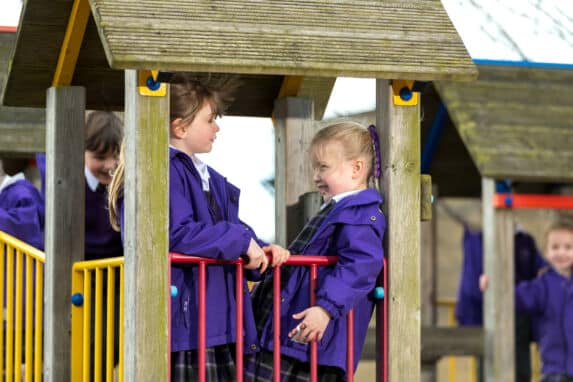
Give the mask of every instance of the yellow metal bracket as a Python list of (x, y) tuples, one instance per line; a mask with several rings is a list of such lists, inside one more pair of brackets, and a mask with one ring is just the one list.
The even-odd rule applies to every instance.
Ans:
[(71, 84), (80, 50), (82, 44), (85, 31), (90, 14), (90, 6), (88, 0), (75, 0), (73, 4), (63, 42), (61, 47), (57, 65), (52, 84), (54, 86), (67, 86)]
[(285, 76), (282, 83), (281, 88), (277, 97), (277, 99), (288, 97), (293, 97), (297, 96), (301, 88), (304, 77), (302, 76)]
[(138, 90), (140, 95), (161, 97), (167, 95), (167, 84), (158, 81), (158, 70), (138, 70)]
[(414, 84), (414, 80), (392, 80), (393, 103), (399, 106), (414, 106), (418, 104), (419, 100), (419, 92), (412, 90)]

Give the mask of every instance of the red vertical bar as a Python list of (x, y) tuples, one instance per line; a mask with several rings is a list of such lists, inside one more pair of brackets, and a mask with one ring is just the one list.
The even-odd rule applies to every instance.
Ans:
[(206, 382), (206, 372), (205, 368), (206, 362), (206, 264), (204, 261), (200, 261), (198, 265), (199, 269), (199, 288), (198, 295), (199, 293), (198, 322), (198, 376), (199, 382)]
[(281, 273), (281, 267), (274, 267), (273, 270), (273, 350), (274, 348), (273, 357), (273, 382), (280, 382), (281, 373), (281, 369), (280, 365), (281, 361), (280, 344), (280, 311), (281, 299), (280, 295)]
[[(310, 382), (317, 382), (317, 344), (316, 340), (310, 341)], [(314, 306), (316, 298), (315, 295), (316, 286), (317, 278), (317, 264), (310, 264), (310, 306)]]
[(388, 301), (389, 293), (388, 288), (387, 267), (387, 263), (384, 257), (383, 266), (383, 286), (384, 290), (383, 309), (383, 334), (384, 332), (383, 341), (383, 381), (386, 382), (388, 381)]
[(243, 342), (243, 293), (243, 266), (242, 262), (236, 265), (236, 382), (243, 382)]
[(351, 308), (347, 315), (347, 382), (354, 382), (354, 312)]

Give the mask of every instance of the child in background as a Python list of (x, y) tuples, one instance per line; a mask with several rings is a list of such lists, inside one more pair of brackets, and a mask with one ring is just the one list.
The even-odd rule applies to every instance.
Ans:
[(29, 181), (25, 179), (23, 172), (27, 160), (4, 159), (0, 161), (0, 230), (40, 250), (44, 250), (44, 215), (43, 200), (41, 194)]
[[(573, 232), (573, 223), (568, 221), (559, 221), (549, 227), (545, 235), (545, 256), (550, 267), (533, 280), (520, 282), (516, 287), (515, 301), (517, 310), (531, 315), (535, 318), (538, 328), (538, 341), (542, 363), (542, 382), (564, 382), (573, 381)], [(482, 275), (480, 279), (480, 287), (482, 291), (487, 288), (488, 280), (487, 275)]]
[[(276, 245), (267, 246), (258, 239), (252, 229), (238, 219), (239, 191), (221, 175), (201, 161), (195, 154), (210, 152), (219, 128), (214, 118), (221, 114), (228, 99), (231, 83), (209, 84), (194, 80), (182, 74), (177, 74), (172, 80), (170, 91), (170, 124), (169, 251), (216, 259), (234, 260), (245, 254), (248, 258), (247, 269), (264, 271), (269, 263), (264, 252), (272, 253), (272, 266), (278, 266), (288, 258), (289, 252)], [(206, 299), (214, 302), (207, 305), (207, 333), (206, 375), (209, 381), (231, 381), (235, 379), (235, 278), (235, 265), (222, 265), (207, 267)], [(197, 289), (198, 276), (197, 267), (180, 264), (171, 266), (171, 281), (179, 290), (178, 296), (172, 299), (171, 310), (171, 382), (197, 380)], [(123, 229), (123, 161), (121, 161), (110, 188), (110, 220)], [(244, 332), (245, 354), (258, 350), (255, 325), (245, 280), (244, 317)]]
[[(374, 307), (373, 289), (383, 264), (383, 253), (382, 242), (386, 225), (385, 218), (380, 208), (382, 198), (376, 189), (367, 187), (369, 182), (379, 167), (378, 143), (372, 126), (371, 131), (356, 123), (346, 122), (329, 126), (319, 131), (312, 140), (310, 151), (314, 174), (313, 179), (325, 202), (316, 216), (310, 220), (289, 247), (291, 253), (317, 255), (334, 255), (339, 258), (335, 266), (319, 267), (318, 273), (315, 305), (311, 306), (309, 296), (309, 271), (307, 267), (282, 267), (281, 272), (281, 381), (309, 381), (310, 341), (318, 341), (318, 375), (320, 381), (346, 381), (347, 316), (350, 309), (354, 309), (355, 369), (360, 358), (368, 326)], [(253, 303), (257, 325), (261, 339), (261, 352), (251, 359), (247, 365), (245, 380), (273, 381), (273, 369), (272, 274), (264, 274), (264, 281), (257, 286), (253, 294)]]
[[(85, 260), (92, 260), (123, 256), (123, 248), (120, 234), (113, 229), (109, 221), (109, 216), (107, 208), (108, 198), (107, 187), (111, 181), (113, 172), (117, 166), (120, 147), (123, 136), (123, 125), (121, 121), (113, 112), (101, 111), (93, 111), (88, 116), (85, 129), (85, 151), (84, 155), (85, 163), (84, 171), (85, 177)], [(36, 159), (41, 176), (43, 193), (45, 190), (45, 154), (36, 154)]]

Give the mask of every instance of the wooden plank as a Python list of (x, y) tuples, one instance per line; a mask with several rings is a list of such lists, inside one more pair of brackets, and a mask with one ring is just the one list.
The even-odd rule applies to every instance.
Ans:
[[(483, 329), (480, 327), (433, 327), (423, 326), (421, 330), (421, 340), (422, 344), (421, 349), (421, 358), (423, 363), (436, 363), (441, 357), (450, 356), (479, 356), (483, 355)], [(361, 360), (372, 360), (376, 358), (375, 329), (369, 328), (364, 347)]]
[(389, 336), (388, 341), (388, 377), (390, 381), (420, 381), (420, 357), (421, 326), (420, 309), (420, 156), (420, 109), (419, 104), (415, 106), (395, 106), (392, 101), (392, 90), (387, 81), (378, 79), (376, 87), (377, 128), (380, 139), (382, 159), (382, 176), (380, 180), (384, 199), (383, 209), (387, 219), (387, 230), (385, 239), (385, 252), (389, 262), (388, 269), (389, 289), (385, 294), (389, 300), (388, 325)]
[(3, 153), (13, 153), (18, 154), (44, 152), (46, 147), (46, 138), (45, 117), (46, 113), (44, 109), (0, 107), (0, 151)]
[(515, 382), (514, 329), (514, 239), (514, 229), (511, 210), (495, 210), (493, 203), (493, 198), (495, 190), (495, 181), (490, 178), (482, 178), (482, 202), (484, 271), (489, 279), (489, 286), (484, 295), (484, 365), (486, 381), (502, 381)]
[(84, 157), (85, 89), (78, 87), (52, 87), (47, 90), (46, 176), (45, 251), (46, 255), (44, 293), (44, 336), (43, 371), (44, 381), (70, 381), (70, 356), (71, 332), (70, 311), (71, 279), (73, 263), (84, 259), (85, 181), (83, 165)]
[(168, 294), (168, 277), (169, 273), (168, 250), (168, 179), (169, 171), (168, 138), (169, 98), (140, 96), (137, 90), (137, 72), (129, 69), (125, 74), (126, 107), (125, 114), (126, 159), (125, 180), (125, 252), (124, 345), (124, 378), (125, 382), (144, 381), (167, 381), (169, 377), (168, 356), (169, 349), (168, 338), (168, 305), (170, 301)]
[[(422, 325), (431, 328), (437, 324), (437, 311), (436, 307), (437, 285), (437, 218), (432, 218), (421, 223), (420, 261), (421, 273), (421, 319)], [(432, 362), (422, 364), (421, 377), (421, 382), (434, 382), (437, 374), (436, 364)], [(431, 179), (429, 179), (431, 192), (436, 199), (436, 202), (429, 204), (429, 212), (430, 216), (436, 216), (437, 188), (431, 184)], [(425, 334), (423, 331), (422, 336), (422, 359), (424, 363)], [(422, 179), (430, 177), (422, 175)], [(426, 187), (422, 186), (422, 193)], [(441, 348), (441, 344), (436, 347)]]
[(169, 0), (158, 2), (150, 0), (117, 0), (112, 3), (101, 0), (91, 2), (94, 16), (104, 38), (104, 45), (110, 66), (117, 69), (153, 67), (170, 70), (297, 75), (325, 77), (350, 76), (388, 78), (407, 78), (425, 80), (448, 79), (468, 80), (476, 78), (477, 72), (463, 44), (440, 2), (395, 0), (382, 2), (344, 0), (333, 2), (325, 2), (321, 0), (266, 2), (223, 0), (212, 7), (209, 2)]
[(291, 227), (287, 226), (289, 206), (293, 206), (297, 204), (300, 195), (314, 190), (311, 168), (306, 154), (315, 131), (313, 108), (313, 103), (311, 99), (294, 97), (287, 97), (275, 101), (275, 229), (276, 233), (275, 239), (278, 244), (285, 246), (293, 239), (297, 232)]

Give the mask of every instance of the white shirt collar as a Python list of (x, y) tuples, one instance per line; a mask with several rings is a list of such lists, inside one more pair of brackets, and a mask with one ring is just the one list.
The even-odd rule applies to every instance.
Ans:
[(87, 184), (91, 191), (95, 192), (99, 184), (99, 182), (95, 176), (90, 171), (86, 165), (84, 169), (85, 176)]
[(190, 157), (192, 161), (200, 176), (202, 183), (202, 191), (210, 191), (209, 181), (210, 177), (207, 164), (203, 162), (195, 155), (190, 156), (172, 145), (168, 146), (187, 155)]
[[(343, 199), (347, 197), (358, 193), (364, 190), (354, 190), (352, 191), (344, 192), (333, 196), (331, 199), (335, 201), (337, 203), (341, 201)], [(325, 207), (327, 203), (325, 203), (319, 208), (321, 209)]]
[(20, 180), (24, 180), (25, 178), (24, 174), (21, 171), (13, 176), (5, 175), (3, 180), (1, 184), (0, 185), (0, 193), (7, 187), (12, 184)]

